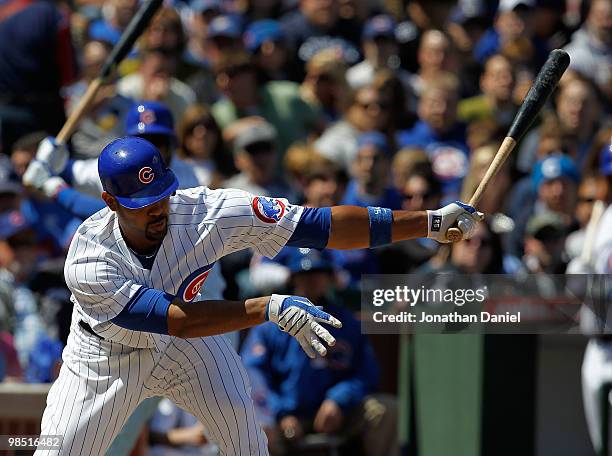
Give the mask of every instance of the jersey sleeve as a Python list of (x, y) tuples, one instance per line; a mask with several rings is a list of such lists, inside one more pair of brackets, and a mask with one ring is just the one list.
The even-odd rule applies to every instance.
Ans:
[(118, 315), (138, 294), (143, 286), (136, 279), (131, 277), (125, 266), (106, 252), (98, 253), (95, 249), (74, 255), (69, 253), (64, 272), (67, 285), (81, 310), (90, 319), (89, 323), (93, 326), (109, 321)]
[(257, 196), (241, 190), (231, 189), (210, 191), (207, 198), (208, 213), (204, 222), (206, 230), (211, 230), (211, 236), (218, 236), (223, 246), (222, 256), (246, 248), (252, 248), (257, 252), (269, 258), (274, 257), (290, 239), (296, 228), (303, 212), (303, 207), (289, 203), (287, 199), (261, 196)]

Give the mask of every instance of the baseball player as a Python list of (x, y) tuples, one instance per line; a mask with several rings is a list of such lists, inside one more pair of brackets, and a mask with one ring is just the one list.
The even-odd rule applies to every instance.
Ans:
[[(581, 371), (582, 375), (582, 386), (583, 402), (587, 424), (592, 443), (597, 455), (605, 455), (609, 446), (607, 425), (608, 421), (604, 419), (602, 407), (602, 393), (606, 384), (612, 383), (612, 329), (610, 325), (610, 317), (607, 306), (603, 312), (597, 316), (590, 307), (584, 307), (581, 316), (581, 328), (584, 333), (591, 336), (585, 352)], [(599, 173), (606, 178), (607, 195), (604, 202), (607, 206), (598, 220), (591, 220), (588, 224), (594, 223), (593, 240), (590, 253), (586, 256), (590, 261), (585, 262), (582, 255), (572, 260), (568, 266), (567, 273), (578, 274), (612, 274), (612, 233), (609, 228), (612, 223), (612, 142), (608, 142), (601, 150), (599, 160)], [(588, 249), (586, 245), (582, 247)]]
[(323, 325), (341, 327), (341, 322), (302, 297), (275, 295), (236, 301), (215, 300), (196, 302), (212, 266), (222, 256), (248, 247), (271, 258), (285, 245), (300, 247), (346, 249), (375, 247), (397, 241), (425, 236), (444, 242), (447, 229), (455, 223), (468, 239), (483, 214), (458, 201), (435, 211), (410, 212), (371, 207), (339, 206), (323, 208), (303, 208), (280, 198), (259, 197), (237, 189), (211, 190), (203, 186), (179, 191), (176, 175), (165, 165), (157, 148), (143, 138), (127, 137), (113, 141), (104, 148), (97, 162), (106, 208), (84, 221), (72, 240), (64, 270), (74, 307), (70, 336), (64, 352), (61, 373), (49, 392), (41, 427), (42, 434), (64, 436), (60, 450), (39, 450), (36, 454), (82, 455), (102, 454), (138, 404), (147, 397), (164, 396), (197, 417), (204, 424), (208, 439), (218, 444), (222, 455), (267, 455), (266, 438), (256, 420), (247, 376), (238, 356), (222, 333), (247, 328), (270, 320), (297, 340), (308, 356), (325, 355), (327, 346), (336, 342)]

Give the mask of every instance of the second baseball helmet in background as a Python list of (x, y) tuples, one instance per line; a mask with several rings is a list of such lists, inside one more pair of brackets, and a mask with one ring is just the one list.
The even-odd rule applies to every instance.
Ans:
[(178, 187), (178, 181), (174, 173), (164, 165), (160, 152), (153, 144), (141, 138), (135, 137), (125, 137), (114, 140), (104, 147), (98, 159), (98, 170), (103, 189), (116, 198), (121, 205), (129, 209), (138, 209), (155, 203), (172, 194)]
[(156, 134), (174, 136), (174, 121), (171, 111), (162, 103), (150, 101), (141, 101), (133, 104), (126, 116), (126, 134), (134, 136), (149, 134)]

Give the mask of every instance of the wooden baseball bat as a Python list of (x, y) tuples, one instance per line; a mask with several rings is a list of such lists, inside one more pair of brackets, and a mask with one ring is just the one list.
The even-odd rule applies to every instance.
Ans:
[[(490, 165), (486, 173), (469, 202), (470, 206), (476, 206), (480, 200), (491, 180), (495, 177), (518, 142), (533, 122), (557, 85), (561, 77), (569, 65), (570, 59), (568, 53), (560, 49), (555, 49), (550, 53), (548, 58), (542, 67), (514, 119), (507, 134)], [(450, 227), (446, 234), (447, 241), (456, 242), (462, 239), (462, 232), (456, 227)]]
[(90, 83), (85, 93), (61, 129), (56, 138), (57, 143), (65, 143), (74, 131), (78, 123), (86, 110), (94, 98), (97, 92), (107, 78), (127, 55), (131, 50), (135, 42), (148, 25), (151, 19), (162, 4), (164, 0), (146, 0), (136, 13), (124, 31), (119, 41), (114, 47), (105, 62), (97, 77)]

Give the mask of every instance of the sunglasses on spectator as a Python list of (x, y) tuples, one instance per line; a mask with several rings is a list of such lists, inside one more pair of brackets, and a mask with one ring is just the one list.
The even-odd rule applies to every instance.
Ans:
[(595, 197), (583, 197), (579, 196), (578, 198), (578, 202), (587, 203), (593, 203), (597, 200), (596, 199)]

